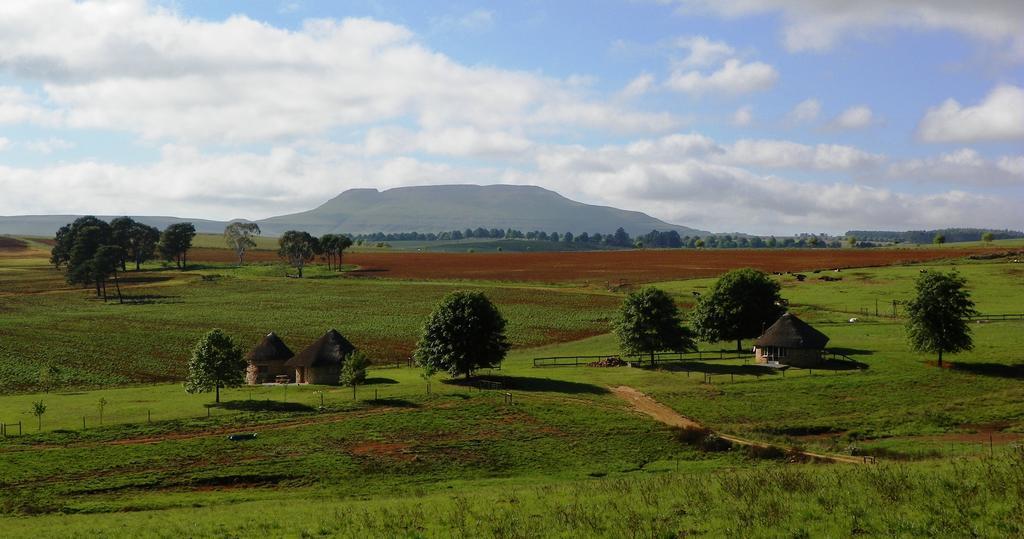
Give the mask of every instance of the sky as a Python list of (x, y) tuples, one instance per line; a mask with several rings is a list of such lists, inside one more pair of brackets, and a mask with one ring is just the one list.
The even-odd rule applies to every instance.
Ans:
[(209, 219), (260, 218), (309, 209), (347, 189), (459, 183), (539, 185), (580, 201), (642, 211), (667, 221), (708, 230), (770, 234), (948, 227), (1024, 229), (1024, 3), (1018, 0), (858, 0), (646, 0), (385, 2), (381, 0), (288, 1), (120, 0), (4, 0), (0, 5), (0, 215), (47, 214), (170, 215)]

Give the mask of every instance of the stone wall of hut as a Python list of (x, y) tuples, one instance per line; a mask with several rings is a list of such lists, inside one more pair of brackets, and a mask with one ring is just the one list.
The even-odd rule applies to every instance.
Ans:
[[(804, 349), (786, 348), (783, 356), (780, 353), (775, 359), (782, 364), (798, 367), (813, 367), (822, 363), (823, 359), (823, 355), (822, 350), (814, 349)], [(765, 363), (769, 360), (768, 353), (765, 348), (756, 347), (756, 363)]]
[(258, 384), (275, 382), (277, 375), (287, 375), (291, 378), (294, 374), (293, 369), (284, 366), (284, 361), (278, 361), (276, 362), (250, 362), (246, 370), (246, 383), (249, 385), (258, 385)]

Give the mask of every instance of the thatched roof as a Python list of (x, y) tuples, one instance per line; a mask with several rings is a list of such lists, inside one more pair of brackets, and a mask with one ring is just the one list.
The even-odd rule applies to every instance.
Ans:
[(245, 359), (250, 362), (257, 362), (286, 361), (295, 355), (274, 332), (270, 332), (248, 353)]
[(284, 364), (290, 367), (319, 367), (342, 364), (343, 358), (355, 350), (355, 346), (338, 332), (332, 328), (320, 338)]
[(823, 349), (829, 340), (827, 336), (812, 327), (794, 315), (787, 313), (783, 315), (756, 340), (755, 345), (760, 347), (771, 346), (799, 349)]

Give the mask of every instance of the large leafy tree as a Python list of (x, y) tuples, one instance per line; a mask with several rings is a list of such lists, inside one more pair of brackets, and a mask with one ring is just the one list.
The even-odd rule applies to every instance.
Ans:
[(320, 238), (320, 245), (324, 255), (326, 255), (328, 262), (328, 268), (330, 269), (332, 261), (335, 262), (335, 268), (341, 272), (343, 260), (343, 252), (354, 244), (349, 236), (342, 234), (326, 234)]
[(136, 222), (132, 227), (129, 235), (128, 254), (128, 258), (134, 261), (136, 271), (139, 270), (142, 263), (154, 258), (160, 240), (161, 234), (160, 230), (156, 227)]
[(187, 251), (192, 247), (192, 241), (196, 234), (195, 226), (189, 222), (171, 224), (163, 232), (161, 236), (159, 248), (160, 252), (164, 259), (169, 261), (174, 260), (178, 268), (183, 270), (187, 268)]
[(944, 352), (954, 353), (973, 349), (973, 343), (967, 317), (977, 314), (969, 293), (966, 289), (966, 280), (956, 272), (946, 273), (929, 271), (919, 275), (915, 283), (916, 297), (907, 304), (908, 319), (906, 327), (908, 339), (913, 350), (938, 354), (938, 365), (941, 366)]
[(199, 340), (193, 350), (188, 363), (188, 372), (185, 384), (186, 393), (216, 392), (215, 402), (219, 403), (219, 390), (223, 387), (239, 387), (243, 382), (247, 364), (242, 355), (242, 351), (226, 333), (219, 329), (213, 329)]
[(111, 233), (111, 243), (122, 248), (124, 258), (119, 261), (122, 271), (126, 271), (127, 257), (131, 249), (131, 242), (133, 230), (138, 223), (130, 217), (125, 216), (116, 218), (110, 221)]
[(742, 350), (742, 339), (758, 337), (767, 326), (775, 322), (785, 312), (780, 295), (780, 284), (763, 272), (748, 268), (729, 271), (712, 285), (711, 289), (699, 299), (692, 313), (692, 322), (699, 336), (704, 340), (710, 342), (737, 340), (737, 351)]
[(126, 255), (124, 249), (117, 245), (104, 245), (97, 249), (93, 258), (92, 267), (96, 281), (100, 284), (100, 289), (105, 302), (107, 298), (106, 285), (108, 279), (112, 276), (114, 281), (119, 303), (123, 303), (123, 298), (119, 286), (117, 274), (119, 267), (123, 267), (123, 262)]
[(455, 291), (445, 296), (432, 312), (424, 327), (415, 352), (415, 358), (418, 366), (448, 372), (452, 377), (461, 374), (468, 378), (476, 369), (498, 366), (504, 358), (510, 346), (505, 334), (506, 321), (496, 307), (481, 291)]
[(307, 232), (291, 230), (284, 233), (279, 239), (279, 247), (278, 256), (298, 270), (298, 277), (302, 278), (304, 266), (314, 258), (316, 253), (319, 249), (319, 243), (317, 239), (312, 236)]
[(626, 296), (612, 324), (613, 330), (619, 339), (622, 350), (628, 354), (649, 354), (653, 365), (655, 352), (666, 351), (681, 352), (695, 350), (696, 346), (691, 331), (683, 325), (678, 307), (672, 298), (665, 291), (652, 287), (647, 287)]
[(237, 221), (231, 223), (225, 227), (224, 233), (225, 243), (235, 251), (238, 261), (238, 265), (242, 266), (245, 254), (248, 250), (256, 246), (256, 242), (254, 237), (260, 235), (261, 231), (258, 224), (250, 222), (241, 222)]

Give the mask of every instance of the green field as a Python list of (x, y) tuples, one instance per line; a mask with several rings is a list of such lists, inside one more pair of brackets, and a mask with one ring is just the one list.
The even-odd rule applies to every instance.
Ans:
[[(1000, 258), (809, 274), (807, 282), (779, 275), (791, 310), (830, 336), (830, 346), (863, 366), (769, 374), (740, 359), (717, 359), (735, 343), (701, 343), (709, 354), (696, 360), (650, 368), (532, 367), (534, 356), (615, 354), (618, 346), (606, 328), (623, 294), (572, 286), (353, 279), (312, 267), (308, 279), (284, 279), (278, 265), (208, 266), (184, 273), (151, 266), (125, 287), (132, 304), (97, 301), (86, 291), (68, 288), (43, 259), (0, 257), (0, 423), (21, 424), (22, 435), (0, 438), (0, 523), (6, 536), (34, 536), (42, 529), (59, 536), (121, 535), (126, 525), (138, 536), (220, 535), (225, 536), (625, 536), (1017, 536), (1023, 533), (1024, 362), (1020, 348), (1024, 320), (973, 323), (976, 350), (947, 357), (948, 368), (938, 369), (931, 358), (907, 350), (901, 311), (921, 270), (956, 268), (967, 278), (979, 311), (989, 314), (1022, 312), (1024, 265)], [(348, 388), (276, 386), (224, 390), (220, 406), (208, 395), (186, 395), (179, 381), (192, 342), (213, 326), (222, 327), (248, 347), (271, 328), (296, 350), (333, 326), (381, 361), (354, 398)], [(386, 366), (388, 359), (407, 357), (425, 315), (444, 293), (459, 288), (483, 289), (508, 318), (513, 349), (501, 369), (481, 374), (502, 388), (481, 390), (437, 376), (428, 387), (415, 368)], [(771, 451), (701, 449), (667, 426), (634, 411), (609, 389), (626, 384), (721, 433), (739, 436), (776, 448)], [(876, 456), (876, 465), (786, 463), (800, 454), (793, 448), (831, 454)], [(660, 282), (685, 307), (713, 280)], [(49, 363), (61, 367), (59, 388), (40, 393), (38, 370)], [(41, 426), (28, 410), (40, 399), (48, 405)], [(255, 441), (229, 442), (226, 433), (259, 432)], [(98, 399), (107, 400), (100, 426)]]

